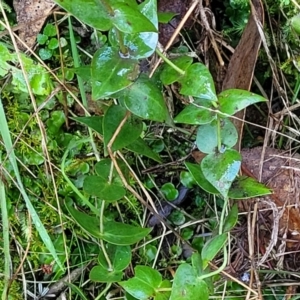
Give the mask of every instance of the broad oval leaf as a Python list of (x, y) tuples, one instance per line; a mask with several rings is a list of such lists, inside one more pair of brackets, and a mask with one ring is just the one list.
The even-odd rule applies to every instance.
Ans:
[(118, 49), (114, 49), (111, 47), (105, 46), (101, 48), (94, 54), (91, 65), (92, 92), (92, 96), (94, 100), (106, 98), (111, 95), (127, 87), (132, 84), (137, 77), (139, 73), (139, 68), (138, 61), (129, 57), (125, 57), (121, 55)]
[(227, 115), (233, 115), (237, 112), (245, 108), (250, 105), (260, 102), (266, 102), (267, 100), (263, 97), (261, 96), (245, 90), (235, 89), (230, 89), (222, 92), (218, 95), (219, 104), (220, 104), (219, 110)]
[(181, 86), (180, 93), (184, 95), (192, 96), (215, 102), (218, 100), (216, 95), (214, 82), (212, 77), (209, 71), (206, 66), (200, 63), (195, 63), (188, 67), (184, 75), (180, 79)]
[(104, 225), (103, 240), (116, 245), (131, 245), (136, 243), (145, 237), (151, 232), (152, 228), (143, 228), (117, 222), (113, 221), (108, 221), (104, 223)]
[(63, 8), (68, 12), (73, 15), (81, 21), (96, 29), (103, 31), (108, 31), (112, 26), (112, 22), (108, 13), (101, 1), (89, 0), (54, 0), (57, 4)]
[[(160, 75), (160, 78), (163, 84), (168, 85), (169, 85), (179, 80), (182, 75), (177, 72), (173, 67), (168, 64), (165, 64), (162, 71)], [(182, 70), (184, 70), (184, 71), (191, 65), (193, 61), (192, 57), (188, 56), (181, 56), (170, 61)]]
[(205, 268), (207, 267), (209, 262), (214, 258), (223, 247), (225, 244), (227, 240), (227, 234), (223, 233), (224, 234), (218, 235), (216, 236), (211, 239), (204, 245), (202, 250), (201, 252), (201, 256), (203, 265), (203, 269), (207, 269)]
[[(112, 150), (115, 151), (127, 146), (133, 142), (138, 139), (142, 132), (143, 128), (142, 122), (134, 116), (130, 115), (122, 127), (120, 131), (116, 137), (112, 145)], [(120, 124), (128, 112), (125, 107), (113, 105), (109, 107), (104, 116), (103, 123), (103, 129), (104, 143), (106, 147), (115, 133)]]
[(215, 112), (211, 110), (213, 108), (210, 102), (202, 99), (196, 98), (193, 103), (192, 103), (187, 106), (175, 117), (174, 122), (177, 123), (181, 123), (195, 125), (201, 125), (209, 123), (212, 121), (216, 118), (216, 114)]
[[(152, 55), (156, 48), (158, 41), (158, 32), (140, 32), (132, 34), (124, 33), (124, 45), (128, 48), (129, 54), (131, 58), (139, 59), (143, 59), (148, 57)], [(157, 30), (158, 29), (157, 6), (156, 0), (146, 0), (138, 6), (138, 7), (142, 14), (150, 20)], [(119, 46), (119, 40), (118, 35), (115, 29), (116, 28), (112, 28), (109, 33), (109, 37), (111, 44), (117, 47)]]
[(129, 280), (125, 281), (119, 283), (128, 293), (137, 299), (145, 300), (151, 298), (155, 298), (156, 294), (156, 289), (158, 289), (162, 283), (162, 278), (160, 273), (154, 269), (146, 266), (136, 266), (134, 270), (135, 270), (135, 276)]
[(99, 222), (99, 218), (90, 216), (75, 209), (72, 205), (72, 201), (66, 201), (65, 205), (68, 211), (72, 217), (80, 227), (93, 236), (104, 240), (109, 243), (123, 246), (130, 245), (134, 244), (142, 239), (149, 234), (152, 228), (146, 228), (136, 227), (131, 225), (120, 223), (113, 221), (109, 221), (103, 220), (103, 233), (100, 232)]
[(214, 194), (219, 194), (219, 191), (207, 180), (203, 174), (203, 173), (199, 164), (194, 164), (187, 162), (184, 163), (198, 185), (204, 190), (209, 193)]
[(146, 76), (141, 76), (136, 82), (123, 91), (123, 96), (127, 109), (136, 115), (144, 119), (161, 122), (166, 121), (168, 112), (167, 110), (162, 93), (155, 84), (150, 81)]
[(123, 3), (115, 1), (111, 3), (113, 10), (113, 14), (111, 18), (112, 23), (122, 32), (127, 33), (150, 32), (157, 32), (156, 28), (150, 20), (145, 16), (136, 8), (133, 7), (125, 2)]
[[(209, 153), (216, 152), (218, 145), (218, 124), (216, 120), (212, 122), (201, 126), (200, 125), (197, 132), (196, 143), (199, 150), (204, 153)], [(233, 147), (236, 143), (238, 139), (238, 134), (236, 129), (232, 122), (228, 119), (220, 119), (220, 135), (222, 147), (225, 149)]]
[(249, 177), (241, 176), (237, 178), (236, 178), (232, 184), (228, 194), (229, 198), (234, 199), (245, 199), (267, 195), (272, 193), (272, 191), (263, 184), (258, 182), (258, 181), (253, 178)]
[[(112, 265), (113, 270), (117, 271), (121, 271), (125, 269), (129, 264), (131, 261), (131, 250), (130, 246), (121, 246), (110, 244), (105, 244), (106, 252), (109, 258)], [(100, 252), (98, 257), (98, 261), (101, 266), (107, 269), (109, 268), (109, 266), (107, 262), (107, 260), (102, 249), (103, 248), (100, 248)]]
[(206, 179), (221, 193), (223, 197), (227, 197), (230, 187), (232, 183), (236, 177), (239, 171), (241, 164), (241, 157), (240, 153), (232, 149), (228, 149), (223, 153), (212, 153), (205, 156), (201, 162), (201, 169)]
[(186, 263), (179, 266), (175, 274), (170, 300), (184, 300), (182, 299), (191, 300), (207, 300), (209, 297), (209, 291), (206, 282), (198, 278), (193, 268), (193, 267)]
[(122, 271), (110, 270), (102, 266), (94, 266), (90, 272), (89, 276), (90, 280), (97, 282), (101, 282), (110, 283), (117, 282), (121, 281), (123, 276), (123, 272)]
[(160, 189), (162, 193), (163, 193), (167, 200), (171, 201), (176, 199), (178, 197), (179, 193), (177, 189), (175, 188), (174, 184), (170, 183), (165, 183)]
[(104, 200), (110, 202), (114, 202), (121, 199), (125, 196), (126, 192), (125, 188), (121, 185), (117, 184), (113, 182), (110, 182), (106, 179), (101, 178), (103, 177), (92, 175), (88, 176), (84, 179), (83, 187), (84, 191), (90, 195), (92, 195), (98, 197), (102, 200)]

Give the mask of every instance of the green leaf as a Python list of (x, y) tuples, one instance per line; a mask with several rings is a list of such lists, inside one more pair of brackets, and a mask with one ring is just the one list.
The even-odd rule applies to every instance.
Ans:
[(230, 209), (228, 214), (225, 220), (223, 230), (224, 233), (228, 232), (236, 225), (238, 218), (238, 209), (237, 204), (234, 204)]
[(163, 193), (167, 200), (171, 201), (176, 199), (177, 198), (179, 193), (178, 191), (172, 183), (165, 183), (160, 189), (162, 193)]
[[(197, 132), (196, 143), (199, 150), (204, 153), (208, 153), (216, 152), (218, 145), (218, 124), (216, 119), (212, 122), (201, 126), (200, 125)], [(226, 149), (233, 147), (236, 143), (238, 139), (238, 134), (236, 129), (232, 122), (228, 119), (220, 119), (220, 135), (222, 147)]]
[(167, 114), (168, 112), (164, 100), (162, 93), (155, 84), (150, 81), (146, 76), (140, 76), (139, 79), (125, 90), (124, 90), (122, 94), (125, 101), (125, 104), (128, 110), (134, 114), (144, 119), (161, 122), (165, 121), (167, 118)]
[(71, 117), (71, 119), (72, 119), (83, 124), (88, 126), (90, 128), (94, 130), (100, 134), (103, 135), (102, 123), (103, 121), (103, 116), (89, 116), (87, 117)]
[(84, 191), (90, 195), (92, 195), (98, 197), (102, 200), (104, 200), (108, 202), (114, 202), (121, 199), (125, 196), (126, 192), (125, 188), (122, 186), (109, 181), (104, 179), (99, 176), (95, 176), (92, 175), (88, 176), (84, 179), (83, 187)]
[(56, 36), (57, 32), (56, 33), (56, 28), (55, 26), (51, 24), (47, 24), (44, 28), (43, 30), (43, 34), (47, 36), (47, 37), (51, 37)]
[[(109, 159), (103, 159), (95, 164), (95, 169), (98, 175), (96, 176), (92, 175), (88, 176), (84, 179), (83, 188), (85, 192), (91, 195), (96, 196), (103, 200), (110, 202), (116, 201), (124, 197), (127, 192), (123, 186), (122, 181), (114, 167), (112, 161)], [(126, 174), (126, 170), (124, 173), (126, 179)]]
[(101, 1), (93, 0), (55, 0), (56, 3), (63, 8), (68, 12), (73, 15), (81, 21), (92, 27), (101, 31), (105, 31), (109, 30), (112, 26), (112, 22), (108, 13)]
[[(129, 264), (131, 261), (131, 250), (130, 246), (121, 246), (110, 244), (106, 244), (105, 247), (109, 258), (112, 265), (113, 270), (117, 271), (121, 271), (125, 269)], [(107, 260), (102, 249), (103, 248), (100, 248), (100, 252), (98, 257), (98, 261), (100, 265), (104, 268), (108, 269), (109, 267)]]
[(121, 281), (123, 276), (123, 272), (122, 271), (108, 270), (109, 269), (102, 267), (104, 266), (94, 266), (90, 272), (89, 276), (90, 280), (97, 282), (101, 282), (110, 283), (117, 282)]
[[(160, 75), (160, 78), (163, 84), (168, 85), (169, 85), (179, 80), (182, 75), (180, 74), (172, 67), (168, 64), (165, 64), (162, 71)], [(171, 60), (173, 64), (174, 64), (182, 70), (184, 70), (184, 71), (191, 65), (193, 61), (192, 57), (188, 56), (182, 56)]]
[(102, 239), (109, 243), (124, 246), (134, 244), (142, 239), (149, 234), (152, 228), (145, 228), (137, 227), (126, 224), (120, 223), (113, 221), (107, 221), (103, 220), (103, 233), (100, 232), (100, 222), (99, 218), (90, 216), (77, 210), (72, 207), (72, 201), (66, 201), (65, 204), (68, 211), (77, 224), (83, 229), (94, 237)]
[(134, 297), (140, 300), (146, 300), (156, 296), (156, 289), (159, 288), (162, 282), (162, 278), (160, 273), (154, 269), (146, 266), (136, 266), (134, 270), (135, 270), (135, 277), (125, 281), (119, 283), (126, 291)]
[(195, 98), (193, 103), (192, 103), (187, 106), (175, 117), (174, 122), (177, 123), (181, 123), (193, 125), (201, 125), (209, 123), (216, 118), (216, 114), (213, 110), (212, 112), (213, 107), (209, 101), (197, 98)]
[(179, 266), (175, 274), (170, 300), (208, 300), (209, 294), (208, 288), (204, 280), (199, 279), (196, 274), (193, 268), (188, 264), (184, 263)]
[(116, 2), (112, 2), (111, 4), (114, 11), (111, 17), (112, 23), (122, 32), (127, 33), (150, 32), (157, 32), (157, 30), (153, 23), (138, 10), (126, 3)]
[(48, 36), (44, 34), (38, 34), (37, 37), (37, 41), (39, 45), (44, 45), (48, 40)]
[(108, 242), (117, 245), (131, 245), (136, 243), (145, 237), (151, 232), (152, 228), (143, 228), (130, 225), (117, 222), (113, 221), (108, 221), (110, 222), (105, 222), (104, 226), (104, 230), (103, 239)]
[(129, 145), (128, 144), (125, 148), (137, 154), (142, 155), (154, 160), (155, 161), (161, 163), (161, 159), (159, 155), (150, 148), (142, 138), (139, 138)]
[(139, 68), (138, 61), (121, 55), (118, 49), (114, 49), (107, 46), (101, 48), (94, 54), (91, 65), (92, 92), (92, 96), (94, 100), (105, 98), (127, 87), (132, 84), (137, 77), (139, 73)]
[(60, 129), (65, 122), (66, 119), (65, 115), (66, 114), (62, 111), (57, 110), (52, 113), (50, 118), (48, 119), (46, 123), (47, 125), (47, 129), (48, 133), (52, 135), (52, 136), (57, 135)]
[[(143, 128), (142, 122), (134, 116), (130, 115), (122, 127), (120, 131), (116, 137), (112, 146), (112, 150), (116, 151), (129, 145), (139, 138), (142, 132)], [(115, 133), (119, 125), (127, 114), (126, 108), (120, 106), (113, 105), (109, 107), (104, 116), (103, 123), (103, 129), (104, 143), (106, 147)]]
[(199, 164), (194, 164), (187, 162), (184, 163), (198, 185), (204, 190), (209, 193), (214, 194), (219, 194), (219, 191), (207, 180), (203, 174), (203, 173)]
[(158, 17), (159, 23), (167, 24), (169, 22), (176, 16), (178, 15), (178, 13), (170, 12), (158, 12)]
[(265, 185), (250, 177), (241, 176), (241, 177), (236, 178), (236, 179), (232, 184), (228, 194), (229, 198), (234, 199), (245, 199), (257, 197), (270, 194), (272, 193), (270, 189), (265, 186)]
[(203, 269), (207, 269), (205, 268), (207, 267), (209, 262), (214, 258), (223, 247), (225, 244), (227, 240), (227, 234), (224, 233), (224, 234), (219, 235), (214, 237), (207, 242), (205, 244), (202, 250), (201, 255), (202, 260), (203, 264)]
[(56, 39), (58, 38), (51, 38), (49, 41), (48, 45), (48, 49), (53, 50), (57, 48), (58, 48), (59, 44), (58, 40)]
[(188, 188), (192, 188), (196, 183), (195, 179), (194, 178), (191, 173), (192, 172), (182, 171), (180, 173), (180, 180), (181, 184), (182, 184), (186, 187)]
[(188, 67), (184, 76), (180, 80), (181, 86), (180, 93), (184, 95), (198, 97), (210, 101), (216, 101), (218, 100), (216, 95), (214, 83), (213, 79), (209, 71), (206, 66), (200, 63), (195, 63)]
[(222, 92), (218, 95), (219, 103), (220, 105), (219, 110), (223, 113), (227, 114), (228, 115), (233, 115), (237, 112), (245, 108), (250, 105), (260, 102), (266, 102), (267, 100), (261, 96), (250, 92), (248, 91), (237, 89), (230, 89)]
[(300, 34), (300, 14), (296, 15), (291, 19), (291, 25), (292, 27), (299, 36)]
[(206, 179), (221, 193), (223, 197), (227, 197), (228, 192), (231, 185), (233, 181), (236, 177), (239, 171), (241, 163), (241, 157), (240, 153), (232, 149), (228, 149), (223, 153), (215, 153), (209, 154), (202, 159), (201, 164), (201, 169)]
[[(147, 58), (153, 54), (156, 48), (158, 41), (158, 32), (140, 32), (132, 34), (124, 33), (124, 44), (128, 49), (130, 58), (141, 59)], [(157, 9), (157, 5), (156, 0), (147, 0), (143, 2), (138, 6), (141, 13), (150, 20), (157, 30), (158, 28)], [(119, 47), (119, 38), (115, 28), (112, 28), (109, 33), (110, 43), (115, 47)]]

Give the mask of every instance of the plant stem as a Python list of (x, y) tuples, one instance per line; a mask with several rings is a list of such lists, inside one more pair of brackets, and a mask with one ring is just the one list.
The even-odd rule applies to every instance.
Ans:
[(221, 125), (220, 118), (221, 117), (217, 116), (217, 138), (218, 152), (221, 152), (221, 146), (222, 148), (221, 139)]
[[(100, 238), (100, 242), (103, 253), (108, 265), (108, 271), (110, 271), (110, 273), (113, 269), (112, 264), (108, 255), (106, 251), (105, 245), (102, 238), (101, 240)], [(103, 222), (104, 214), (105, 205), (105, 201), (102, 201), (100, 209), (100, 234), (103, 234), (104, 230)]]
[(120, 52), (121, 52), (123, 56), (127, 57), (128, 55), (128, 48), (125, 46), (122, 34), (121, 33), (115, 26), (114, 28), (119, 42)]
[(173, 62), (172, 62), (157, 48), (156, 47), (156, 52), (158, 56), (160, 56), (165, 63), (166, 63), (179, 73), (179, 74), (184, 75), (185, 75), (185, 71), (176, 66)]
[(103, 297), (104, 293), (105, 295), (106, 293), (110, 288), (112, 284), (110, 283), (108, 283), (104, 289), (95, 299), (95, 300), (99, 300)]
[(223, 229), (225, 216), (225, 212), (228, 204), (228, 200), (229, 200), (227, 196), (225, 197), (224, 198), (224, 203), (221, 214), (219, 228), (219, 234), (221, 235), (223, 233)]

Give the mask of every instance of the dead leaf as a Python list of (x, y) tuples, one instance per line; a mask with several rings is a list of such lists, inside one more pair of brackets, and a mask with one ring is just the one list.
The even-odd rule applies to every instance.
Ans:
[[(14, 0), (13, 5), (17, 15), (18, 26), (20, 27), (19, 32), (19, 37), (26, 43), (29, 48), (33, 47), (36, 41), (36, 38), (48, 16), (51, 11), (56, 4), (51, 0)], [(23, 45), (19, 45), (21, 49), (27, 49)]]

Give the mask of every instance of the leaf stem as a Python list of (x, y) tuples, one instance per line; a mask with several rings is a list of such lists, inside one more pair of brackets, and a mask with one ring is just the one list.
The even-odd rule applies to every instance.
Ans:
[[(107, 262), (108, 266), (108, 270), (109, 272), (113, 271), (113, 269), (112, 264), (108, 255), (106, 251), (105, 245), (102, 238), (101, 237), (100, 242), (103, 253), (104, 256)], [(104, 215), (105, 205), (105, 201), (102, 200), (101, 206), (100, 209), (100, 234), (103, 235), (104, 231), (103, 221)]]
[(222, 148), (221, 139), (221, 125), (220, 118), (221, 117), (217, 116), (217, 138), (218, 152), (221, 152), (221, 146)]
[(155, 50), (158, 56), (162, 58), (162, 60), (170, 66), (180, 74), (183, 75), (185, 75), (185, 71), (176, 66), (173, 62), (168, 59), (157, 47), (156, 50)]

